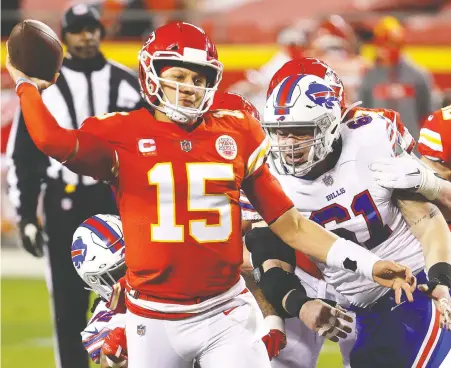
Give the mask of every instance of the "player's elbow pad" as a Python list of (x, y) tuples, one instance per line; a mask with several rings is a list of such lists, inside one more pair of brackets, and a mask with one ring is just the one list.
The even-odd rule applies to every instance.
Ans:
[(276, 259), (287, 263), (294, 267), (296, 266), (296, 258), (295, 249), (289, 246), (278, 237), (267, 227), (257, 227), (248, 232), (245, 236), (245, 243), (247, 248), (251, 254), (251, 258), (253, 267), (256, 268), (260, 267), (267, 260), (272, 259)]
[[(299, 279), (295, 274), (287, 272), (278, 267), (273, 267), (262, 274), (259, 284), (263, 294), (268, 301), (274, 308), (279, 316), (285, 318), (298, 317), (299, 311), (304, 303), (311, 299), (307, 297), (305, 288), (302, 285)], [(298, 311), (297, 308), (289, 308), (288, 311), (285, 309), (282, 302), (285, 296), (292, 290), (294, 290), (291, 294), (296, 292), (297, 298), (297, 305), (300, 303)]]

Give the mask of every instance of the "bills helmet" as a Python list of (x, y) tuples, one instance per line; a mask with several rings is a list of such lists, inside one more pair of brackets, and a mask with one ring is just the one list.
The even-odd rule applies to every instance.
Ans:
[(276, 87), (278, 85), (287, 77), (296, 74), (307, 74), (316, 76), (323, 79), (335, 92), (340, 102), (341, 107), (345, 108), (345, 95), (344, 86), (341, 80), (335, 71), (326, 63), (316, 58), (304, 57), (305, 58), (294, 59), (287, 62), (276, 72), (270, 82), (267, 92), (267, 99)]
[[(282, 174), (289, 174), (297, 176), (304, 176), (317, 164), (323, 160), (333, 149), (333, 143), (339, 136), (339, 129), (341, 117), (340, 101), (334, 90), (326, 84), (324, 80), (314, 75), (295, 74), (285, 78), (274, 88), (269, 97), (265, 108), (263, 126), (269, 134), (272, 142), (270, 158), (274, 161), (276, 169)], [(292, 144), (286, 144), (279, 142), (278, 132), (292, 128), (312, 128), (312, 139), (302, 140)], [(287, 163), (286, 156), (290, 157), (290, 162), (295, 162), (300, 153), (304, 151), (309, 148), (307, 161), (297, 165)]]
[(125, 275), (126, 268), (125, 263), (125, 246), (121, 220), (117, 215), (98, 214), (87, 219), (77, 228), (73, 236), (73, 240), (71, 248), (71, 256), (73, 264), (78, 274), (89, 286), (89, 288), (106, 300), (109, 300), (112, 291), (112, 287), (119, 279)]
[(237, 110), (246, 111), (259, 121), (261, 120), (260, 115), (258, 111), (255, 106), (246, 99), (240, 95), (235, 93), (229, 92), (216, 92), (213, 103), (210, 110), (224, 109), (231, 110)]
[[(218, 60), (218, 55), (215, 45), (201, 28), (188, 23), (180, 22), (174, 22), (160, 27), (151, 33), (138, 55), (139, 63), (139, 80), (142, 96), (152, 107), (164, 113), (173, 121), (180, 124), (193, 122), (209, 109), (212, 103), (215, 92), (222, 78), (223, 66)], [(201, 69), (207, 77), (207, 87), (200, 87), (163, 79), (160, 76), (162, 69), (174, 66)], [(197, 88), (203, 90), (204, 96), (198, 108), (179, 106), (178, 101), (173, 105), (162, 90), (161, 81), (175, 86), (177, 96), (181, 87)]]

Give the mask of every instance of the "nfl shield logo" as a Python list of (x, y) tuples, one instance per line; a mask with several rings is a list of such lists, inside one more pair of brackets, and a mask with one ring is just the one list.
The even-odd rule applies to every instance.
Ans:
[(180, 144), (182, 151), (186, 152), (190, 152), (192, 149), (192, 145), (191, 141), (185, 140), (184, 140), (180, 142)]
[(137, 328), (137, 334), (140, 336), (144, 336), (146, 332), (146, 326), (144, 325), (138, 325)]
[(334, 181), (331, 175), (325, 175), (322, 180), (323, 180), (324, 184), (327, 186), (332, 186), (334, 182)]

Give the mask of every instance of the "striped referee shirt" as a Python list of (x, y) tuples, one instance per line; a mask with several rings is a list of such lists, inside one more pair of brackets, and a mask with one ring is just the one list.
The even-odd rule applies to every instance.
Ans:
[[(68, 129), (78, 129), (86, 118), (116, 111), (128, 111), (139, 108), (143, 105), (139, 90), (139, 84), (136, 74), (131, 70), (119, 64), (105, 59), (101, 53), (96, 58), (87, 60), (71, 58), (65, 58), (56, 84), (43, 91), (42, 96), (44, 102), (49, 110), (61, 126)], [(50, 180), (59, 181), (65, 186), (69, 184), (76, 187), (80, 185), (89, 186), (98, 182), (93, 178), (79, 175), (74, 173), (57, 161), (44, 155), (34, 144), (27, 130), (20, 108), (16, 114), (11, 131), (7, 149), (9, 197), (19, 216), (24, 218), (33, 219), (36, 215), (37, 203), (42, 184)]]

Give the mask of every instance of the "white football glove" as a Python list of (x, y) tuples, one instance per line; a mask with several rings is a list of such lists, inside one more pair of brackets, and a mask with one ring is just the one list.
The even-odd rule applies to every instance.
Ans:
[(385, 188), (394, 189), (402, 189), (420, 193), (429, 200), (433, 201), (439, 196), (441, 179), (436, 175), (434, 171), (425, 166), (420, 160), (404, 152), (403, 154), (395, 158), (389, 158), (377, 160), (369, 166), (373, 173), (373, 177), (377, 184)]

